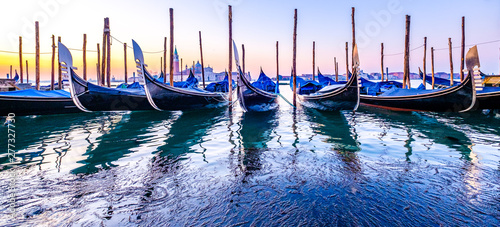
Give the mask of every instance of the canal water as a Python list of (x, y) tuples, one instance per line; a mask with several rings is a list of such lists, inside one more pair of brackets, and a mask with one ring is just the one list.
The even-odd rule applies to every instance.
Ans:
[[(264, 113), (243, 113), (239, 107), (194, 111), (158, 112), (154, 111), (86, 113), (62, 115), (15, 117), (15, 162), (8, 160), (8, 130), (5, 124), (0, 129), (0, 172), (0, 225), (155, 226), (159, 225), (176, 226), (256, 226), (337, 225), (348, 226), (371, 225), (398, 226), (414, 225), (421, 226), (491, 226), (500, 224), (500, 115), (492, 112), (453, 114), (395, 112), (362, 107), (356, 112), (323, 112), (299, 107), (295, 110), (282, 99), (278, 110)], [(290, 98), (289, 88), (285, 86), (281, 90)]]

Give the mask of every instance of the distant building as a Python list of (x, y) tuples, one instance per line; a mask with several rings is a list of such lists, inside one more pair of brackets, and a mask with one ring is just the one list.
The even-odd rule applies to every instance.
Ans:
[(179, 58), (178, 53), (176, 47), (175, 48), (173, 61), (174, 67), (174, 75), (180, 74), (179, 67)]
[[(179, 56), (176, 48), (174, 54), (174, 81), (184, 81), (188, 77), (191, 70), (192, 70), (194, 75), (200, 83), (203, 81), (202, 76), (202, 68), (201, 64), (198, 60), (195, 65), (188, 68), (188, 65), (186, 64), (183, 69), (179, 67)], [(203, 71), (204, 71), (205, 81), (208, 82), (219, 81), (224, 80), (225, 72), (215, 73), (213, 69), (209, 64), (207, 68), (206, 66)], [(237, 72), (235, 70), (232, 74), (233, 80), (237, 81), (236, 80), (237, 76)], [(250, 74), (248, 73), (246, 75), (250, 80)]]

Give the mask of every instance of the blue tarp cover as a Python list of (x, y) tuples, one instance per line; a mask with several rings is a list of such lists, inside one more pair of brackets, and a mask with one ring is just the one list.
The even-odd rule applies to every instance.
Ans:
[(348, 82), (346, 81), (340, 81), (336, 82), (334, 79), (327, 77), (323, 76), (319, 71), (318, 74), (318, 80), (320, 84), (324, 87), (325, 86), (337, 84), (345, 84)]
[(185, 88), (194, 88), (198, 87), (198, 81), (194, 76), (192, 72), (190, 70), (190, 74), (189, 77), (185, 80), (187, 81), (178, 82), (174, 82), (174, 87)]
[[(206, 86), (205, 90), (207, 91), (214, 92), (228, 92), (229, 88), (228, 77), (227, 73), (223, 81), (210, 83), (210, 84)], [(236, 88), (236, 84), (234, 80), (232, 80), (233, 90)]]
[(261, 71), (258, 80), (252, 83), (251, 85), (259, 89), (263, 90), (267, 92), (275, 92), (276, 90), (276, 83), (271, 80), (273, 79), (271, 79), (264, 74), (262, 70)]
[[(302, 95), (306, 95), (314, 93), (318, 91), (322, 88), (322, 85), (319, 83), (315, 81), (307, 81), (302, 78), (298, 77), (296, 79), (297, 87), (299, 88), (297, 93)], [(291, 77), (290, 80), (290, 86), (293, 92), (293, 77)]]
[(4, 92), (0, 92), (0, 95), (3, 96), (24, 97), (44, 97), (63, 98), (71, 98), (70, 93), (64, 90), (43, 91), (36, 90), (32, 89), (27, 89), (25, 90), (12, 91)]
[(163, 82), (163, 79), (164, 75), (163, 70), (158, 78), (154, 78), (158, 81), (161, 82)]
[(363, 78), (360, 78), (361, 82), (361, 84), (360, 93), (365, 94), (371, 95), (375, 95), (380, 92), (385, 92), (393, 88), (402, 88), (403, 84), (399, 82), (395, 81), (373, 82)]
[(123, 89), (143, 89), (143, 87), (139, 82), (135, 82), (131, 84), (129, 84), (123, 83), (117, 86), (116, 88)]
[(145, 93), (144, 89), (140, 88), (139, 89), (133, 88), (109, 88), (100, 86), (90, 83), (88, 83), (88, 89), (90, 93), (96, 93), (114, 95), (122, 95), (126, 94), (135, 95), (145, 95)]
[[(437, 85), (450, 86), (450, 81), (451, 80), (442, 78), (436, 77), (434, 79), (434, 84)], [(432, 84), (432, 76), (430, 76), (426, 75), (426, 83), (431, 84)], [(460, 83), (460, 81), (455, 81), (454, 79), (454, 86), (459, 85)], [(419, 72), (420, 78), (423, 79), (423, 72)]]
[[(186, 81), (176, 82), (174, 82), (174, 87), (183, 88), (193, 88), (198, 86), (198, 81), (190, 71), (190, 74)], [(159, 78), (155, 79), (163, 84), (163, 71), (161, 75)], [(170, 85), (169, 81), (168, 83), (167, 81), (166, 85)]]

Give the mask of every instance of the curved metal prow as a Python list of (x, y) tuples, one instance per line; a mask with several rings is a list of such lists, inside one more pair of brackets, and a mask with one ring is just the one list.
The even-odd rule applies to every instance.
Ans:
[(162, 111), (162, 109), (158, 108), (151, 96), (146, 82), (145, 67), (143, 53), (140, 47), (135, 41), (136, 40), (132, 40), (133, 46), (134, 56), (134, 60), (136, 64), (137, 72), (138, 76), (142, 77), (144, 82), (143, 86), (147, 97), (148, 101), (153, 108), (159, 111)]
[[(243, 86), (240, 81), (245, 78), (244, 77), (239, 62), (239, 57), (237, 47), (234, 40), (233, 41), (233, 45), (234, 55), (236, 67), (238, 70), (237, 85), (237, 96), (238, 96), (237, 100), (239, 101), (240, 105), (244, 112), (246, 112), (248, 111), (245, 105), (243, 97), (242, 91), (239, 86)], [(227, 95), (231, 95), (233, 94), (229, 94)]]
[(65, 45), (64, 45), (60, 42), (58, 42), (58, 48), (59, 62), (61, 66), (61, 72), (62, 76), (65, 76), (69, 78), (70, 90), (71, 97), (75, 105), (82, 111), (87, 112), (91, 112), (91, 111), (84, 107), (79, 100), (76, 94), (73, 84), (74, 83), (72, 74), (72, 70), (77, 68), (73, 66), (73, 61), (72, 56), (70, 52)]
[(466, 63), (468, 76), (472, 81), (472, 85), (473, 95), (471, 104), (468, 108), (464, 110), (458, 112), (465, 112), (469, 111), (473, 109), (476, 103), (476, 90), (482, 90), (482, 79), (480, 75), (480, 63), (478, 55), (477, 46), (478, 45), (476, 45), (469, 49), (469, 50), (466, 55)]
[(473, 70), (476, 65), (479, 69), (480, 65), (479, 58), (478, 56), (477, 45), (476, 45), (469, 49), (469, 50), (466, 55), (466, 62), (467, 70), (469, 71), (473, 71)]

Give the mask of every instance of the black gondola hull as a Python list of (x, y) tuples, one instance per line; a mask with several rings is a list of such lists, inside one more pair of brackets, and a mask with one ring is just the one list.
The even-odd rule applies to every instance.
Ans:
[(122, 90), (94, 85), (80, 78), (72, 70), (72, 78), (71, 82), (73, 87), (75, 96), (84, 108), (91, 111), (122, 111), (145, 110), (153, 110), (153, 107), (150, 105), (144, 92), (141, 95), (136, 92), (127, 92)]
[(38, 115), (60, 114), (73, 113), (81, 112), (73, 102), (72, 98), (56, 98), (22, 97), (0, 96), (0, 116), (6, 116), (10, 113), (14, 113), (15, 116)]
[(500, 109), (500, 91), (496, 91), (496, 92), (477, 93), (476, 96), (476, 104), (473, 109), (479, 109), (477, 110), (486, 109)]
[[(477, 90), (476, 93), (476, 102), (472, 110), (493, 109), (500, 109), (500, 90), (498, 91), (481, 91)], [(437, 85), (443, 87), (449, 87), (450, 81), (451, 80), (439, 78), (435, 78), (436, 82)], [(425, 76), (427, 80), (425, 80), (427, 84), (433, 84), (429, 81), (432, 81), (432, 77), (430, 76)], [(420, 72), (420, 78), (423, 78), (423, 74), (424, 73)]]
[(470, 110), (475, 101), (476, 97), (475, 89), (471, 75), (469, 74), (463, 83), (458, 86), (456, 86), (430, 93), (418, 95), (402, 96), (379, 96), (361, 95), (361, 105), (370, 106), (387, 109), (398, 111), (419, 111), (442, 112), (461, 112)]
[(242, 108), (246, 111), (256, 111), (258, 112), (263, 111), (267, 111), (272, 110), (278, 107), (277, 98), (278, 95), (275, 93), (266, 92), (251, 85), (247, 78), (240, 75), (238, 78), (238, 89), (239, 87), (238, 95), (240, 100), (240, 104)]
[(334, 90), (330, 92), (319, 95), (314, 94), (310, 95), (298, 95), (299, 99), (303, 105), (317, 109), (324, 110), (332, 111), (347, 110), (356, 110), (359, 104), (359, 84), (358, 79), (355, 73), (344, 86), (340, 88)]
[(242, 94), (245, 104), (244, 103), (246, 110), (251, 111), (267, 111), (275, 109), (278, 106), (277, 101), (277, 95), (273, 97), (269, 97), (260, 95), (254, 92), (247, 92)]
[(149, 96), (151, 100), (155, 106), (162, 110), (184, 110), (205, 108), (216, 107), (222, 106), (226, 101), (222, 95), (222, 94), (210, 92), (195, 92), (185, 89), (172, 87), (154, 80), (151, 76), (146, 73), (145, 78), (147, 92), (149, 92)]

